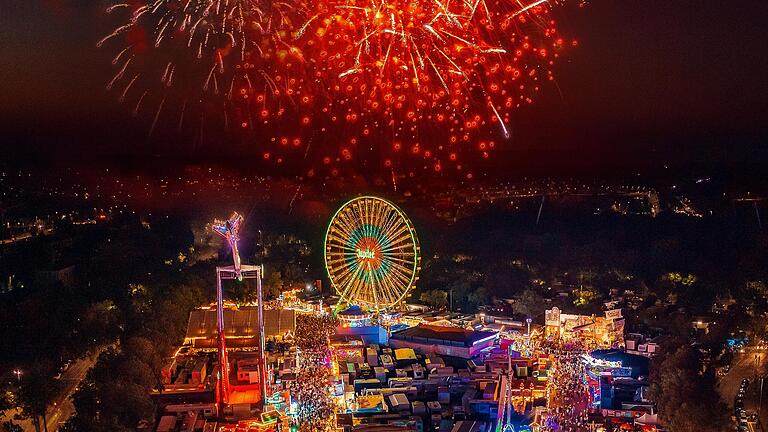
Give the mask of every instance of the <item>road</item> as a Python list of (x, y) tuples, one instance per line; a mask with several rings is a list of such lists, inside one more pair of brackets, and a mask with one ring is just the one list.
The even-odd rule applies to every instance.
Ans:
[[(72, 402), (70, 398), (86, 375), (89, 369), (93, 367), (99, 355), (106, 347), (103, 347), (94, 354), (84, 358), (73, 361), (70, 366), (62, 375), (60, 379), (62, 386), (60, 393), (56, 396), (47, 411), (47, 428), (48, 432), (54, 432), (73, 415), (75, 410)], [(24, 420), (13, 420), (13, 422), (19, 425), (26, 432), (36, 432), (33, 422), (29, 419)], [(0, 420), (5, 421), (12, 420), (15, 415), (18, 414), (18, 410), (8, 410), (4, 417), (0, 416)]]
[[(736, 396), (743, 379), (749, 379), (750, 383), (744, 398), (744, 405), (748, 414), (756, 413), (759, 399), (759, 381), (758, 377), (763, 376), (768, 372), (768, 352), (764, 350), (760, 350), (753, 347), (746, 347), (743, 353), (736, 353), (731, 363), (731, 367), (727, 375), (721, 378), (719, 382), (719, 391), (724, 401), (728, 404), (730, 409), (733, 409)], [(761, 424), (765, 425), (768, 420), (768, 408), (761, 410)], [(761, 430), (758, 425), (754, 423), (750, 423), (750, 429), (756, 432)], [(768, 397), (764, 396), (763, 404), (768, 406)]]
[(767, 352), (757, 350), (751, 346), (744, 349), (744, 353), (736, 353), (731, 363), (730, 369), (727, 375), (721, 378), (719, 384), (719, 390), (722, 397), (729, 405), (732, 408), (737, 393), (742, 380), (746, 378), (752, 380), (757, 376), (768, 372), (768, 361), (766, 361)]
[(0, 244), (10, 244), (21, 241), (26, 240), (32, 237), (32, 233), (26, 232), (13, 237), (9, 239), (6, 239), (0, 240)]
[(68, 420), (70, 416), (74, 413), (74, 407), (70, 397), (85, 377), (89, 369), (92, 368), (103, 349), (90, 356), (73, 362), (67, 370), (62, 375), (60, 379), (62, 386), (62, 390), (49, 407), (47, 413), (47, 427), (48, 432), (55, 432), (59, 426)]

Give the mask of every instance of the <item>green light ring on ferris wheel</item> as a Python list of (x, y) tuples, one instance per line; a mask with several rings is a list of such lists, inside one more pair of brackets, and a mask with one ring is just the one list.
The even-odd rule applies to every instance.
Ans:
[[(412, 223), (400, 208), (388, 200), (371, 196), (361, 196), (348, 201), (335, 212), (326, 230), (324, 259), (327, 272), (332, 285), (340, 297), (339, 303), (347, 302), (360, 305), (376, 311), (392, 307), (401, 302), (414, 286), (418, 278), (420, 259), (420, 250), (418, 240)], [(379, 266), (371, 271), (361, 269), (355, 254), (362, 253), (355, 247), (363, 236), (377, 245), (382, 252)], [(365, 210), (373, 210), (375, 206), (387, 226), (379, 226), (380, 220), (373, 220), (375, 215), (368, 214)], [(394, 254), (393, 250), (405, 250)], [(359, 220), (365, 216), (369, 220)], [(366, 288), (373, 292), (365, 293)], [(398, 232), (387, 232), (394, 229)], [(344, 248), (347, 252), (339, 252)]]

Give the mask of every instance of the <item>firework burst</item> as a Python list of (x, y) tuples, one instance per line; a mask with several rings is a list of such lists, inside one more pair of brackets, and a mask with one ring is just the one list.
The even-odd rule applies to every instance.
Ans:
[(329, 87), (334, 96), (323, 110), (332, 113), (331, 119), (359, 126), (347, 139), (342, 154), (348, 157), (357, 143), (372, 135), (386, 135), (386, 141), (391, 142), (391, 154), (405, 153), (431, 161), (436, 171), (447, 161), (456, 162), (468, 143), (477, 141), (477, 148), (485, 158), (496, 144), (492, 136), (508, 138), (511, 110), (531, 101), (542, 80), (553, 80), (551, 67), (567, 44), (558, 34), (554, 21), (550, 16), (551, 5), (545, 0), (531, 2), (484, 0), (327, 0), (316, 4), (316, 8), (300, 28), (296, 36), (314, 69), (312, 74)]
[(155, 0), (137, 5), (121, 4), (110, 7), (108, 12), (129, 11), (127, 22), (99, 42), (100, 46), (114, 40), (124, 41), (113, 61), (117, 71), (107, 86), (118, 91), (121, 102), (132, 96), (138, 113), (152, 92), (156, 108), (152, 123), (154, 128), (169, 95), (180, 102), (180, 129), (190, 102), (208, 106), (223, 117), (225, 126), (234, 123), (240, 129), (252, 131), (265, 159), (280, 162), (291, 153), (332, 165), (361, 157), (389, 168), (409, 158), (438, 171), (449, 165), (461, 170), (461, 156), (473, 152), (487, 159), (498, 142), (509, 138), (512, 110), (531, 102), (544, 81), (554, 80), (552, 68), (563, 50), (574, 43), (560, 37), (551, 14), (557, 0), (337, 0), (272, 2), (267, 0)]
[(290, 95), (288, 88), (289, 79), (284, 74), (294, 62), (302, 62), (299, 50), (284, 39), (291, 25), (290, 18), (283, 10), (292, 8), (287, 3), (252, 0), (154, 0), (150, 2), (117, 4), (106, 9), (109, 14), (127, 13), (124, 23), (97, 43), (99, 47), (111, 43), (119, 47), (112, 62), (118, 70), (107, 85), (107, 89), (119, 91), (119, 101), (134, 100), (134, 116), (145, 106), (149, 106), (148, 97), (156, 100), (153, 128), (168, 98), (174, 99), (173, 105), (180, 108), (179, 127), (183, 126), (185, 112), (195, 105), (208, 105), (208, 109), (197, 107), (201, 115), (211, 111), (211, 105), (228, 125), (230, 114), (241, 105), (240, 101), (252, 97), (265, 107), (269, 104), (280, 105), (282, 95)]

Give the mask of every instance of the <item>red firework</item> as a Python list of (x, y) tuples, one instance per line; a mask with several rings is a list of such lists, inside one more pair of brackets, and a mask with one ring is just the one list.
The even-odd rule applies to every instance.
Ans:
[[(441, 155), (446, 154), (450, 162), (457, 162), (455, 147), (486, 135), (492, 127), (498, 135), (509, 137), (508, 126), (512, 109), (531, 101), (532, 95), (539, 90), (539, 81), (553, 79), (551, 67), (566, 43), (558, 35), (554, 20), (549, 17), (550, 6), (546, 0), (539, 0), (527, 3), (521, 1), (449, 0), (326, 0), (317, 3), (309, 17), (299, 29), (296, 37), (316, 79), (328, 85), (331, 96), (324, 110), (332, 114), (332, 120), (358, 125), (346, 144), (353, 145), (371, 135), (388, 134), (395, 153), (405, 148), (413, 155), (435, 160), (435, 170), (440, 170)], [(495, 143), (492, 139), (477, 146), (486, 156)], [(418, 138), (436, 136), (437, 144), (422, 142)], [(437, 134), (427, 132), (424, 128), (441, 131)]]
[[(142, 16), (158, 16), (152, 36), (156, 48), (177, 38), (195, 52), (201, 64), (202, 94), (225, 96), (225, 119), (235, 115), (235, 125), (268, 138), (263, 151), (264, 159), (280, 162), (291, 153), (308, 155), (310, 142), (316, 142), (312, 155), (326, 165), (347, 161), (364, 152), (386, 168), (408, 157), (426, 161), (425, 165), (439, 172), (447, 165), (461, 168), (461, 156), (471, 149), (487, 159), (499, 140), (506, 139), (513, 109), (531, 102), (543, 81), (553, 80), (552, 67), (563, 49), (576, 42), (567, 42), (559, 35), (551, 12), (556, 0), (337, 0), (267, 2), (263, 0), (155, 0), (134, 11), (131, 24), (118, 29), (111, 37), (140, 26)], [(169, 61), (163, 70), (161, 81), (168, 86), (177, 64)], [(124, 65), (113, 82), (128, 78)], [(134, 83), (130, 80), (122, 97)]]

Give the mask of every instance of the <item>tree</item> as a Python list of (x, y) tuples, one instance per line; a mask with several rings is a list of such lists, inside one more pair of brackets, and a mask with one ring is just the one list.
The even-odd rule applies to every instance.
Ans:
[(129, 382), (133, 383), (149, 391), (158, 383), (158, 379), (155, 373), (148, 364), (135, 357), (131, 356), (132, 357), (125, 358), (119, 365), (117, 369), (120, 379)]
[(16, 401), (16, 397), (10, 387), (6, 387), (4, 388), (0, 387), (0, 417), (2, 417), (3, 413), (7, 410), (15, 408), (17, 404)]
[(657, 403), (660, 419), (674, 432), (716, 432), (727, 430), (729, 426), (726, 407), (720, 398), (716, 386), (716, 380), (711, 370), (702, 372), (702, 361), (698, 352), (686, 344), (679, 347), (670, 354), (654, 359), (651, 372), (650, 398)]
[(542, 312), (543, 308), (543, 298), (534, 290), (529, 288), (524, 290), (524, 291), (514, 298), (514, 302), (512, 305), (513, 312), (517, 314), (529, 317), (532, 317)]
[(751, 331), (755, 340), (760, 340), (765, 339), (768, 334), (768, 319), (764, 314), (760, 314), (755, 316), (751, 318), (749, 324), (749, 328)]
[(19, 401), (24, 415), (31, 417), (37, 428), (41, 417), (44, 430), (47, 432), (47, 419), (46, 414), (47, 408), (59, 391), (59, 382), (53, 379), (54, 373), (54, 368), (51, 362), (45, 361), (38, 361), (24, 375), (24, 379), (21, 381), (19, 391)]
[(279, 297), (283, 286), (283, 282), (282, 273), (278, 271), (267, 272), (263, 282), (263, 294), (266, 299)]
[(469, 293), (467, 300), (472, 309), (477, 310), (477, 307), (487, 305), (489, 301), (489, 295), (487, 290), (483, 287), (480, 287)]
[[(77, 431), (81, 430), (98, 431), (133, 430), (139, 421), (152, 417), (153, 406), (149, 393), (157, 381), (153, 370), (143, 361), (125, 349), (121, 352), (111, 349), (102, 353), (97, 363), (82, 382), (72, 398), (77, 414), (67, 422), (65, 430)], [(136, 354), (146, 353), (146, 348), (141, 347), (140, 338), (126, 342), (126, 349), (129, 345), (139, 350)]]
[(290, 262), (285, 265), (281, 274), (286, 282), (293, 285), (301, 283), (306, 281), (305, 273), (302, 269), (298, 264), (293, 262)]
[(164, 365), (163, 356), (158, 352), (156, 347), (151, 341), (144, 337), (139, 336), (135, 336), (130, 338), (125, 342), (123, 351), (129, 356), (139, 360), (146, 365), (153, 371), (159, 372)]
[[(242, 281), (235, 281), (233, 289), (232, 296), (238, 303), (256, 303), (258, 300), (258, 284), (253, 280), (245, 279)], [(262, 281), (262, 294), (265, 300), (272, 299), (279, 296), (284, 285), (283, 274), (279, 271), (267, 270)]]
[(598, 293), (589, 287), (587, 288), (580, 288), (574, 292), (574, 297), (573, 304), (578, 307), (586, 308), (587, 307), (598, 299)]
[(431, 290), (425, 292), (421, 294), (419, 300), (433, 308), (438, 309), (446, 307), (448, 304), (448, 296), (446, 292), (441, 290)]
[(105, 384), (102, 393), (102, 415), (112, 423), (123, 426), (130, 430), (135, 428), (139, 421), (151, 418), (153, 411), (153, 403), (146, 388), (136, 383), (125, 381), (115, 381), (117, 382)]
[(96, 345), (102, 345), (114, 340), (120, 331), (120, 317), (116, 305), (111, 300), (106, 300), (88, 305), (81, 314), (81, 318), (78, 324), (77, 332), (80, 336), (82, 345), (75, 353), (82, 353), (88, 350), (83, 348), (92, 348)]
[(23, 432), (23, 428), (19, 425), (15, 423), (12, 421), (5, 421), (0, 428), (0, 431), (5, 432)]
[(508, 298), (512, 297), (517, 293), (530, 286), (530, 280), (531, 276), (529, 272), (522, 268), (514, 267), (510, 264), (505, 262), (503, 263), (493, 262), (484, 270), (485, 278), (484, 285), (490, 294), (498, 298)]
[(468, 296), (472, 288), (469, 279), (464, 275), (458, 275), (458, 278), (447, 284), (445, 289), (451, 297), (452, 303), (451, 308), (460, 310), (464, 309), (460, 306), (465, 303)]

